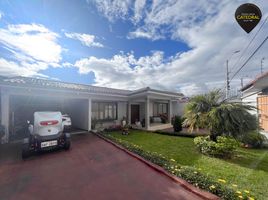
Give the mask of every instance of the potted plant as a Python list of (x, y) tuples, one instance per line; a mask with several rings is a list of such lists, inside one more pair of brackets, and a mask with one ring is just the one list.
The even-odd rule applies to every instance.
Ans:
[(122, 126), (122, 134), (124, 135), (128, 135), (129, 133), (129, 128), (130, 126), (126, 124), (125, 126)]
[(162, 124), (163, 123), (166, 123), (168, 120), (168, 115), (165, 113), (159, 115), (161, 119)]
[(182, 120), (180, 116), (175, 116), (173, 122), (173, 126), (174, 132), (178, 132), (182, 130)]

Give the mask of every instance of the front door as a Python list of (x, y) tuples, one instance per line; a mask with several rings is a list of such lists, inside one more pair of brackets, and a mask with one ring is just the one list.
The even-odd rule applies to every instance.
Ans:
[(140, 121), (140, 117), (138, 116), (140, 116), (139, 112), (140, 108), (139, 110), (140, 106), (138, 105), (131, 105), (131, 124), (135, 124), (136, 121)]

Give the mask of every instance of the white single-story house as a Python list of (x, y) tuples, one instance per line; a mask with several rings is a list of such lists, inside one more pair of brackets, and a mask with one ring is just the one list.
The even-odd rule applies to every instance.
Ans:
[[(129, 124), (134, 124), (140, 121), (144, 126), (144, 130), (157, 130), (171, 127), (171, 120), (172, 116), (183, 114), (183, 108), (185, 104), (185, 96), (180, 93), (156, 90), (148, 87), (137, 90), (125, 90), (70, 83), (36, 78), (22, 77), (0, 77), (1, 107), (1, 123), (5, 128), (5, 134), (2, 138), (2, 142), (6, 143), (15, 135), (25, 131), (26, 121), (32, 120), (34, 111), (59, 111), (70, 115), (74, 127), (84, 130), (89, 131), (98, 127), (104, 127), (121, 124), (122, 119), (125, 118)], [(166, 114), (167, 118), (166, 123), (161, 123), (157, 117), (161, 114)]]
[(268, 125), (268, 72), (266, 72), (255, 79), (246, 85), (241, 89), (242, 95), (241, 100), (242, 98), (242, 103), (253, 106), (257, 108), (257, 109), (250, 112), (258, 117), (260, 127), (263, 129), (264, 133), (268, 136)]

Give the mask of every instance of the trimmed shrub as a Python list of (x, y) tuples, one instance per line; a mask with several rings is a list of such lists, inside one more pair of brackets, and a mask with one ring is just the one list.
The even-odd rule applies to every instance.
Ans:
[(256, 131), (252, 131), (254, 132), (250, 132), (243, 135), (241, 139), (241, 142), (248, 146), (250, 146), (256, 148), (262, 148), (264, 146), (264, 142), (267, 141), (267, 137), (266, 139), (265, 135), (261, 134)]
[(211, 140), (209, 136), (205, 136), (207, 137), (197, 137), (194, 139), (194, 143), (197, 147), (200, 152), (204, 154), (216, 157), (223, 158), (231, 158), (234, 154), (236, 149), (239, 145), (239, 143), (234, 139), (230, 137), (222, 136), (218, 136), (216, 142)]
[(173, 126), (174, 132), (178, 132), (182, 130), (182, 120), (180, 116), (176, 116), (174, 117)]
[[(172, 174), (183, 179), (197, 187), (212, 193), (218, 196), (222, 199), (227, 200), (234, 200), (238, 199), (236, 192), (225, 184), (218, 181), (213, 177), (207, 174), (202, 173), (201, 171), (192, 167), (185, 166), (181, 166), (175, 163), (172, 159), (170, 160), (163, 156), (154, 152), (145, 151), (139, 146), (120, 139), (118, 139), (109, 134), (103, 134), (101, 135), (119, 144), (130, 151), (159, 166), (163, 168)], [(243, 199), (247, 199), (245, 196)]]
[(179, 132), (170, 132), (162, 130), (157, 130), (152, 133), (162, 134), (160, 135), (176, 136), (187, 137), (194, 138), (200, 136), (206, 136), (210, 134), (208, 133), (196, 133), (192, 132), (194, 133), (182, 132), (183, 131)]

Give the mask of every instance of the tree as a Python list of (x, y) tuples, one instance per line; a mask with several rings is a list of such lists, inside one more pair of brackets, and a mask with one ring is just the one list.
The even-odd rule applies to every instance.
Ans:
[(195, 129), (203, 128), (207, 128), (210, 132), (211, 138), (215, 141), (217, 136), (223, 135), (227, 135), (231, 136), (236, 137), (245, 133), (251, 130), (255, 130), (257, 128), (257, 124), (256, 117), (250, 114), (249, 111), (256, 109), (255, 107), (236, 102), (229, 102), (224, 99), (222, 93), (218, 90), (213, 90), (207, 94), (199, 95), (192, 98), (186, 107), (185, 114), (185, 118), (184, 125), (188, 126), (191, 132)]

